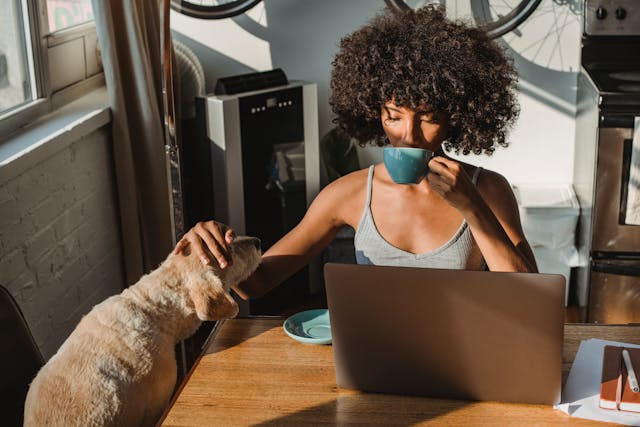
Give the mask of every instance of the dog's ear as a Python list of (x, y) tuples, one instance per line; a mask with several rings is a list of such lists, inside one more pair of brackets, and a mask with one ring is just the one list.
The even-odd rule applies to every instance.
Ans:
[(202, 320), (220, 320), (235, 317), (239, 309), (237, 303), (225, 288), (219, 277), (212, 270), (205, 270), (201, 276), (202, 279), (192, 285), (189, 290), (198, 318)]

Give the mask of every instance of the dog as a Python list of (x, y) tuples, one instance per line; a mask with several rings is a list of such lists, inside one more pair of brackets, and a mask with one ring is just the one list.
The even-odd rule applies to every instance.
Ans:
[(251, 237), (237, 237), (230, 246), (232, 264), (221, 270), (215, 260), (206, 266), (188, 247), (179, 254), (172, 254), (155, 270), (144, 276), (134, 285), (96, 305), (80, 322), (58, 351), (39, 372), (31, 384), (25, 401), (24, 426), (154, 426), (168, 404), (176, 382), (177, 369), (174, 352), (175, 344), (193, 334), (203, 320), (217, 320), (234, 317), (238, 312), (238, 305), (229, 293), (230, 285), (243, 281), (256, 269), (261, 260), (259, 239)]

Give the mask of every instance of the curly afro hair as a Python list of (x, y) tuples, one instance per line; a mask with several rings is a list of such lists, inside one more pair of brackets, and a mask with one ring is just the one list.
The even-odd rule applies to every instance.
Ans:
[(381, 107), (392, 99), (397, 105), (412, 108), (427, 104), (436, 112), (444, 113), (448, 117), (449, 131), (443, 148), (459, 153), (492, 154), (496, 144), (506, 147), (505, 133), (518, 115), (519, 109), (515, 94), (517, 76), (510, 59), (506, 57), (503, 48), (488, 38), (483, 31), (446, 18), (441, 8), (430, 5), (415, 11), (393, 12), (387, 9), (363, 27), (341, 40), (339, 50), (332, 63), (330, 104), (336, 116), (334, 120), (340, 130), (357, 139), (362, 146), (371, 143), (381, 146), (388, 144), (380, 121)]

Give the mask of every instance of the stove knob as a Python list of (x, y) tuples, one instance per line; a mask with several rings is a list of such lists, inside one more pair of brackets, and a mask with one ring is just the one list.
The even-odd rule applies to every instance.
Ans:
[(618, 20), (623, 20), (627, 16), (627, 12), (624, 8), (620, 7), (618, 7), (615, 12), (615, 15)]
[(598, 20), (602, 20), (606, 18), (607, 14), (607, 10), (603, 7), (598, 7), (596, 10), (596, 17)]

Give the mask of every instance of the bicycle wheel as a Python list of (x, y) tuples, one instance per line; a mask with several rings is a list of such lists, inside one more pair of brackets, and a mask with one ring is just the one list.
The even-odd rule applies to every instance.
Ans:
[(180, 13), (193, 17), (203, 19), (222, 19), (235, 16), (241, 14), (255, 6), (260, 0), (171, 0), (171, 8)]
[(448, 17), (455, 20), (462, 20), (485, 30), (490, 38), (497, 38), (511, 31), (527, 19), (542, 0), (385, 0), (386, 4), (393, 10), (400, 10), (416, 9), (428, 4), (440, 4), (444, 6)]

